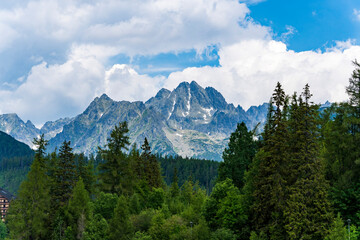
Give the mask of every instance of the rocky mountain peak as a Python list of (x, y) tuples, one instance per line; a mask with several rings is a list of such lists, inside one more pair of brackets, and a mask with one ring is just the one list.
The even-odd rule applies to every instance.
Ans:
[(167, 89), (163, 88), (156, 94), (155, 98), (157, 99), (161, 99), (169, 97), (169, 96), (171, 93), (171, 91)]
[(216, 108), (221, 109), (225, 109), (227, 105), (227, 103), (225, 99), (222, 94), (212, 87), (206, 87), (205, 90), (210, 99), (211, 99), (212, 103)]
[(236, 128), (237, 123), (244, 121), (250, 129), (258, 123), (265, 121), (267, 110), (266, 106), (251, 107), (246, 113), (240, 106), (236, 107), (232, 104), (228, 104), (222, 94), (212, 87), (203, 88), (194, 81), (180, 83), (173, 91), (163, 88), (145, 103), (141, 102), (115, 101), (105, 94), (95, 98), (89, 105), (84, 112), (71, 119), (67, 118), (45, 123), (39, 131), (29, 120), (26, 124), (15, 114), (0, 115), (0, 130), (4, 130), (17, 139), (26, 143), (31, 146), (32, 139), (41, 133), (45, 133), (45, 138), (49, 140), (48, 151), (52, 151), (57, 147), (61, 145), (64, 140), (70, 141), (75, 152), (84, 152), (85, 154), (96, 153), (97, 147), (105, 145), (110, 133), (118, 122), (128, 121), (130, 142), (140, 147), (146, 137), (149, 141), (153, 152), (165, 155), (178, 154), (182, 156), (191, 156), (216, 160), (221, 160), (221, 155), (227, 143), (227, 139)]

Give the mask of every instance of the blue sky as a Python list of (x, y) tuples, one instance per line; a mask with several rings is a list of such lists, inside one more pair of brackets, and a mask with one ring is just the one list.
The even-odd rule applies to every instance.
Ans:
[(264, 2), (250, 6), (251, 16), (256, 21), (263, 25), (271, 27), (275, 35), (281, 40), (281, 35), (287, 32), (287, 27), (294, 27), (294, 32), (286, 41), (289, 48), (297, 51), (301, 51), (323, 49), (334, 46), (334, 41), (345, 41), (353, 38), (358, 45), (360, 37), (360, 30), (359, 19), (354, 13), (354, 9), (360, 9), (360, 1), (356, 0), (295, 0), (291, 1), (277, 0), (269, 0)]
[(39, 126), (48, 120), (55, 120), (61, 117), (70, 117), (82, 112), (95, 97), (105, 93), (115, 100), (145, 101), (163, 87), (173, 90), (180, 82), (196, 80), (202, 87), (211, 86), (219, 90), (230, 103), (239, 104), (245, 108), (267, 102), (277, 81), (283, 84), (287, 92), (300, 91), (306, 83), (310, 84), (316, 102), (335, 101), (345, 101), (347, 97), (344, 90), (353, 67), (351, 61), (360, 56), (360, 1), (352, 0), (306, 0), (302, 1), (268, 0), (159, 0), (81, 0), (77, 1), (65, 0), (16, 0), (0, 2), (0, 82), (0, 113), (16, 112), (25, 120), (29, 119)]

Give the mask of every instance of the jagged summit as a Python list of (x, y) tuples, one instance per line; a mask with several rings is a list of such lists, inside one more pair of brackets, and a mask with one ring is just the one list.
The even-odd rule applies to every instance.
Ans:
[(265, 122), (267, 109), (265, 105), (252, 107), (246, 112), (242, 107), (227, 103), (222, 94), (212, 87), (204, 88), (194, 81), (190, 82), (181, 82), (173, 91), (163, 88), (154, 96), (145, 102), (115, 101), (105, 94), (95, 98), (82, 113), (73, 118), (65, 118), (52, 122), (48, 122), (39, 130), (29, 121), (25, 124), (16, 114), (0, 115), (0, 129), (8, 130), (9, 134), (29, 144), (33, 138), (43, 133), (49, 141), (48, 150), (52, 151), (65, 140), (70, 141), (75, 152), (84, 152), (85, 154), (96, 153), (98, 146), (104, 146), (111, 131), (115, 125), (122, 121), (128, 121), (130, 142), (138, 146), (142, 145), (146, 136), (154, 153), (159, 153), (165, 155), (171, 155), (178, 154), (183, 156), (203, 158), (217, 160), (221, 160), (221, 156), (230, 135), (236, 128), (237, 123), (244, 121), (250, 129), (260, 122)]

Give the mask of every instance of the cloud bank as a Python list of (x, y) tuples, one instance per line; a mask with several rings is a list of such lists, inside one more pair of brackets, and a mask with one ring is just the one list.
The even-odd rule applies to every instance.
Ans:
[[(318, 51), (296, 52), (287, 49), (284, 43), (273, 40), (271, 30), (254, 22), (246, 4), (255, 3), (260, 1), (214, 0), (155, 0), (55, 1), (22, 1), (18, 0), (0, 8), (0, 35), (5, 37), (0, 38), (0, 61), (14, 70), (24, 62), (30, 66), (27, 74), (15, 79), (7, 79), (0, 82), (0, 113), (16, 112), (25, 120), (29, 119), (39, 125), (48, 120), (55, 120), (60, 117), (73, 116), (83, 111), (93, 98), (105, 93), (116, 100), (145, 101), (156, 93), (162, 86), (171, 90), (181, 82), (194, 80), (204, 87), (212, 86), (219, 90), (230, 103), (239, 104), (245, 108), (268, 101), (277, 81), (281, 81), (288, 92), (301, 91), (305, 83), (309, 83), (316, 102), (333, 101), (342, 101), (346, 99), (345, 88), (353, 67), (351, 61), (360, 55), (360, 48), (351, 42), (340, 42), (333, 48), (322, 52)], [(120, 53), (130, 57), (139, 56), (150, 56), (162, 53), (178, 53), (195, 49), (199, 53), (214, 45), (219, 47), (219, 67), (193, 67), (171, 73), (168, 77), (159, 76), (151, 77), (145, 74), (139, 74), (131, 64), (110, 64), (110, 59)], [(13, 60), (9, 62), (9, 56), (14, 56)], [(295, 29), (289, 29), (290, 36)]]

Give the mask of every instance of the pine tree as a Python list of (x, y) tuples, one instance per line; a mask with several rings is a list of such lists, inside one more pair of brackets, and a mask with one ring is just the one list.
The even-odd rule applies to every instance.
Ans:
[(21, 185), (19, 190), (17, 199), (10, 205), (10, 209), (7, 217), (8, 225), (12, 239), (48, 239), (48, 230), (50, 206), (50, 197), (49, 192), (50, 190), (49, 181), (39, 160), (35, 159), (28, 174), (27, 178)]
[(175, 198), (179, 196), (180, 191), (178, 183), (177, 169), (175, 166), (174, 171), (174, 173), (172, 181), (170, 188), (170, 194), (171, 198)]
[[(162, 180), (161, 175), (160, 166), (155, 156), (156, 155), (151, 154), (151, 149), (149, 144), (147, 138), (144, 138), (144, 144), (140, 147), (143, 151), (140, 156), (141, 166), (145, 167), (144, 168), (144, 169), (140, 171), (144, 173), (143, 179), (144, 178), (148, 184), (150, 188), (156, 188), (161, 186)], [(142, 167), (137, 167), (138, 170)]]
[(69, 200), (68, 209), (70, 221), (70, 225), (74, 231), (75, 235), (77, 239), (81, 239), (83, 238), (83, 234), (85, 230), (86, 222), (89, 218), (90, 212), (90, 200), (89, 193), (86, 191), (85, 186), (82, 179), (80, 178), (78, 182), (76, 184), (73, 191), (71, 199)]
[(74, 155), (70, 146), (70, 141), (64, 141), (60, 148), (58, 156), (56, 160), (54, 169), (53, 178), (52, 191), (54, 208), (57, 209), (58, 207), (65, 206), (70, 198), (74, 188), (76, 181), (76, 168), (74, 159)]
[(249, 166), (252, 160), (255, 155), (257, 146), (254, 140), (254, 133), (248, 130), (244, 122), (237, 125), (237, 129), (231, 134), (230, 139), (228, 146), (223, 153), (223, 159), (224, 161), (220, 163), (218, 171), (219, 173), (218, 181), (223, 181), (227, 178), (232, 179), (234, 185), (240, 189), (244, 186), (244, 177), (245, 171), (249, 171)]
[(294, 98), (291, 110), (290, 119), (290, 142), (293, 142), (290, 146), (291, 154), (288, 165), (290, 172), (287, 183), (289, 194), (286, 207), (284, 208), (285, 226), (289, 239), (324, 239), (328, 232), (332, 218), (331, 206), (328, 200), (328, 186), (324, 175), (323, 166), (319, 156), (319, 141), (318, 143), (319, 131), (317, 125), (318, 111), (318, 107), (310, 102), (311, 95), (308, 83), (304, 89), (303, 96), (304, 100), (300, 97), (296, 103)]
[[(355, 65), (355, 69), (352, 74), (351, 78), (349, 78), (349, 86), (346, 87), (346, 91), (349, 96), (349, 105), (353, 107), (354, 109), (354, 114), (357, 119), (359, 119), (360, 117), (360, 63), (358, 63), (356, 59), (353, 63)], [(360, 131), (359, 125), (357, 125), (354, 130), (358, 132)]]
[(77, 154), (76, 161), (76, 171), (77, 179), (82, 179), (85, 186), (85, 188), (88, 192), (89, 194), (93, 193), (96, 179), (94, 171), (94, 162), (93, 158), (89, 158), (91, 159), (87, 162), (86, 159), (83, 153), (82, 153), (78, 155)]
[(120, 196), (118, 199), (117, 205), (114, 211), (114, 216), (111, 220), (110, 222), (109, 237), (110, 240), (126, 240), (131, 238), (129, 237), (132, 232), (132, 227), (131, 223), (129, 219), (129, 211), (126, 198), (124, 196)]
[(271, 108), (269, 109), (268, 120), (265, 127), (265, 132), (263, 136), (264, 141), (261, 153), (262, 158), (258, 166), (259, 167), (253, 183), (254, 187), (254, 194), (253, 192), (254, 202), (252, 207), (253, 223), (257, 232), (263, 231), (271, 239), (285, 239), (285, 231), (283, 221), (283, 211), (286, 200), (286, 180), (285, 176), (286, 168), (286, 160), (288, 159), (287, 142), (288, 137), (287, 124), (287, 103), (288, 99), (279, 82), (276, 87), (271, 102), (275, 104), (275, 109), (272, 108), (272, 104), (270, 104)]
[(107, 192), (113, 193), (124, 194), (131, 194), (134, 182), (130, 161), (127, 155), (122, 150), (128, 150), (129, 141), (129, 137), (126, 135), (129, 131), (126, 122), (120, 122), (119, 126), (115, 126), (108, 139), (107, 149), (103, 149), (99, 148), (99, 152), (101, 155), (104, 162), (99, 165), (100, 175), (99, 177), (102, 185), (102, 189)]
[(44, 155), (45, 157), (46, 146), (48, 142), (44, 137), (44, 134), (41, 134), (39, 138), (34, 138), (32, 143), (34, 144), (36, 148), (35, 153), (35, 160), (36, 158), (39, 162), (41, 167), (44, 168), (46, 167), (45, 160)]
[(354, 62), (355, 68), (349, 80), (349, 84), (346, 89), (349, 99), (348, 103), (335, 104), (331, 107), (333, 120), (327, 121), (323, 127), (324, 137), (324, 144), (325, 148), (323, 152), (323, 156), (326, 160), (326, 176), (331, 184), (330, 196), (336, 212), (340, 212), (344, 219), (351, 219), (352, 223), (360, 225), (360, 201), (359, 197), (360, 191), (360, 140), (360, 64), (355, 60)]

